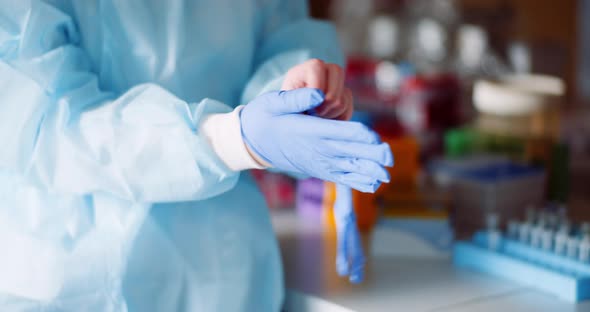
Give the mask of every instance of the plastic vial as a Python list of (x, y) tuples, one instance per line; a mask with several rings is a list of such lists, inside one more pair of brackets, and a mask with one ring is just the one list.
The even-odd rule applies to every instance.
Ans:
[(567, 208), (564, 204), (560, 204), (557, 210), (557, 214), (560, 219), (567, 219)]
[(551, 228), (552, 229), (557, 230), (559, 226), (559, 216), (555, 213), (549, 213), (547, 216), (547, 226)]
[(530, 223), (526, 222), (519, 224), (518, 235), (518, 237), (519, 241), (526, 244), (528, 241), (530, 233), (531, 227)]
[(589, 262), (590, 258), (590, 234), (585, 234), (581, 240), (579, 246), (579, 260), (583, 262)]
[(568, 236), (567, 232), (559, 231), (555, 234), (555, 239), (554, 250), (556, 254), (561, 255), (565, 254), (567, 245)]
[(586, 235), (590, 235), (590, 223), (586, 222), (583, 222), (580, 226), (580, 237), (582, 238), (586, 236)]
[(514, 220), (510, 220), (508, 223), (507, 233), (508, 235), (507, 236), (512, 239), (518, 239), (519, 235), (519, 227), (520, 223), (518, 221)]
[(537, 247), (541, 247), (542, 238), (542, 234), (545, 228), (546, 222), (546, 216), (544, 212), (538, 212), (536, 221), (530, 230), (530, 240), (529, 242), (531, 246), (537, 248)]
[(553, 242), (555, 238), (555, 233), (551, 229), (547, 228), (541, 231), (541, 248), (546, 251), (551, 251), (553, 247)]
[(488, 239), (488, 248), (494, 250), (498, 248), (501, 240), (501, 234), (498, 227), (499, 219), (497, 213), (491, 212), (486, 215), (486, 220)]
[(568, 235), (569, 235), (570, 231), (571, 233), (572, 227), (569, 221), (568, 220), (564, 220), (560, 223), (558, 232), (564, 233)]
[(534, 208), (535, 207), (529, 206), (526, 211), (526, 222), (529, 223), (533, 224), (535, 222), (536, 218), (536, 212)]
[(542, 211), (538, 213), (537, 218), (535, 224), (540, 227), (544, 227), (548, 224), (549, 214), (545, 212)]
[(566, 243), (567, 247), (567, 257), (572, 258), (577, 258), (579, 243), (579, 239), (574, 236), (569, 236)]
[(538, 225), (533, 227), (532, 227), (530, 231), (530, 245), (533, 247), (541, 247), (542, 235), (544, 228), (543, 226)]

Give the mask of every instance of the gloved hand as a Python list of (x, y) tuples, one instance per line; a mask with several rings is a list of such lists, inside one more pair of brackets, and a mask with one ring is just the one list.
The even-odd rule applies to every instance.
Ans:
[(373, 192), (379, 187), (380, 183), (389, 181), (389, 175), (384, 166), (393, 166), (393, 156), (388, 145), (380, 142), (378, 135), (360, 123), (344, 121), (329, 120), (301, 113), (317, 108), (324, 100), (324, 94), (318, 89), (302, 88), (290, 91), (269, 92), (258, 97), (243, 108), (240, 115), (243, 139), (251, 151), (277, 169), (289, 171), (343, 184), (363, 192)]
[(365, 255), (364, 257), (362, 246), (352, 202), (352, 190), (347, 186), (336, 184), (336, 200), (334, 204), (334, 212), (337, 235), (337, 246), (336, 267), (337, 271), (340, 276), (348, 276), (351, 283), (358, 283), (362, 282), (364, 275)]

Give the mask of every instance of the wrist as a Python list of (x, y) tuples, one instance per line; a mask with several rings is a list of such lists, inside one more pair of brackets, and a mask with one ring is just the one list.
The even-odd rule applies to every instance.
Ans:
[(265, 168), (271, 168), (272, 166), (271, 164), (266, 161), (254, 151), (251, 149), (249, 145), (244, 142), (246, 149), (250, 155), (259, 165), (264, 167)]
[(241, 128), (240, 113), (244, 106), (238, 106), (235, 110), (229, 113), (221, 114), (211, 114), (204, 119), (199, 129), (205, 137), (216, 154), (228, 168), (234, 171), (238, 171), (250, 169), (264, 169), (268, 167), (266, 162), (260, 161), (261, 159), (255, 152), (248, 148), (242, 136)]

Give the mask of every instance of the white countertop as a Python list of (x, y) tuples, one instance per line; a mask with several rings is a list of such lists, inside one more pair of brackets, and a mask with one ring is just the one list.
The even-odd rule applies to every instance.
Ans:
[[(519, 284), (487, 275), (453, 267), (450, 258), (426, 256), (422, 257), (389, 254), (381, 249), (388, 243), (364, 236), (364, 247), (372, 251), (368, 259), (367, 273), (364, 282), (359, 285), (350, 285), (346, 279), (338, 277), (335, 271), (335, 239), (332, 235), (322, 232), (320, 224), (299, 218), (292, 212), (278, 212), (273, 214), (273, 224), (279, 238), (285, 271), (285, 280), (288, 289), (285, 308), (288, 312), (311, 311), (485, 311), (590, 311), (590, 300), (576, 305), (560, 300), (553, 296)], [(378, 244), (380, 249), (377, 253), (374, 249)]]

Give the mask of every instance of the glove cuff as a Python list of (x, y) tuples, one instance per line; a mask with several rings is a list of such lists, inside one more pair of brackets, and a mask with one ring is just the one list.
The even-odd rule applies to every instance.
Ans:
[(240, 120), (239, 115), (243, 106), (238, 106), (233, 112), (222, 114), (212, 114), (204, 118), (199, 130), (205, 136), (217, 155), (224, 163), (229, 168), (234, 171), (238, 171), (250, 169), (264, 169), (268, 167), (265, 163), (261, 161), (252, 153), (248, 150), (242, 137)]

